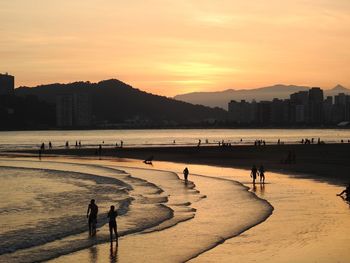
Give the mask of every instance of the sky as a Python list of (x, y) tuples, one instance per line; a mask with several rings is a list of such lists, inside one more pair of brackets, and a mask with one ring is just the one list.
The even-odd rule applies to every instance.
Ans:
[(142, 90), (170, 97), (179, 94), (197, 91), (214, 91), (228, 89), (245, 89), (261, 87), (280, 83), (330, 88), (339, 83), (350, 88), (350, 0), (344, 0), (175, 0), (133, 0), (129, 1), (109, 0), (0, 0), (0, 72), (8, 72), (16, 77), (16, 86), (31, 86), (56, 82), (67, 83), (81, 80), (95, 82), (105, 79), (116, 78)]

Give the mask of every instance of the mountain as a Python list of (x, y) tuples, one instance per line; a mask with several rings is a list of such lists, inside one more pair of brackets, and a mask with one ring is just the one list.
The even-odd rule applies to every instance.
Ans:
[(205, 106), (195, 105), (165, 97), (151, 94), (134, 88), (116, 79), (109, 79), (97, 83), (83, 82), (77, 82), (66, 84), (57, 84), (43, 85), (30, 88), (26, 87), (22, 87), (15, 89), (15, 94), (19, 96), (35, 95), (41, 100), (53, 104), (55, 103), (57, 95), (74, 94), (89, 94), (91, 99), (92, 115), (96, 123), (106, 123), (110, 124), (117, 123), (122, 123), (131, 120), (147, 123), (156, 124), (172, 123), (177, 124), (184, 124), (205, 122), (210, 119), (221, 120), (225, 120), (227, 116), (227, 112), (219, 108), (210, 108)]
[[(230, 100), (234, 100), (238, 101), (243, 100), (251, 101), (254, 100), (258, 101), (267, 100), (271, 100), (274, 98), (286, 99), (289, 98), (290, 94), (300, 91), (308, 91), (311, 87), (304, 86), (288, 85), (279, 84), (277, 85), (265, 87), (247, 90), (248, 89), (242, 89), (238, 90), (230, 89), (222, 91), (214, 92), (196, 92), (185, 94), (175, 96), (174, 99), (181, 101), (190, 102), (188, 103), (203, 105), (211, 107), (219, 107), (224, 109), (228, 109), (228, 103)], [(350, 90), (340, 85), (338, 85), (330, 90), (325, 90), (325, 96), (333, 96), (341, 92), (345, 93), (350, 94)]]

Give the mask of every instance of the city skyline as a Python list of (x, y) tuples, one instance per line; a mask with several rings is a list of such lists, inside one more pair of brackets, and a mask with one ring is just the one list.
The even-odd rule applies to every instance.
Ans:
[(251, 1), (247, 3), (240, 1), (224, 1), (214, 4), (209, 1), (160, 1), (124, 3), (117, 1), (106, 1), (98, 6), (95, 1), (56, 1), (44, 2), (32, 0), (23, 2), (14, 0), (10, 2), (4, 2), (0, 11), (2, 37), (0, 41), (0, 71), (9, 73), (16, 76), (16, 86), (33, 86), (55, 82), (66, 83), (83, 80), (95, 82), (102, 79), (117, 78), (145, 91), (170, 97), (179, 94), (195, 91), (212, 91), (241, 88), (248, 89), (281, 83), (322, 87), (328, 89), (339, 83), (349, 88), (350, 55), (347, 49), (350, 43), (350, 3), (346, 1), (298, 1), (288, 2), (270, 1), (266, 3), (262, 1)]

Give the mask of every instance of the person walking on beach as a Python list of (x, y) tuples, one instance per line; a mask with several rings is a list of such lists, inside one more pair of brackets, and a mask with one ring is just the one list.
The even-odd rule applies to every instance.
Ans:
[(185, 182), (189, 181), (188, 180), (189, 171), (187, 167), (183, 170), (184, 178)]
[(255, 182), (257, 175), (258, 170), (257, 169), (255, 165), (252, 166), (254, 167), (252, 167), (250, 176), (251, 176), (253, 180), (253, 184), (255, 185)]
[(108, 213), (109, 222), (110, 240), (111, 244), (113, 241), (113, 232), (115, 233), (116, 241), (117, 245), (118, 244), (118, 240), (117, 225), (116, 218), (118, 215), (117, 211), (116, 211), (114, 206), (113, 205), (110, 207), (110, 211)]
[(350, 182), (347, 187), (346, 186), (346, 190), (345, 188), (341, 193), (337, 194), (337, 196), (343, 196), (341, 195), (346, 194), (345, 200), (350, 201)]
[(263, 183), (264, 185), (265, 179), (265, 170), (263, 165), (262, 164), (259, 168), (258, 172), (259, 172), (260, 179), (260, 183)]
[(91, 199), (89, 206), (88, 204), (87, 214), (89, 229), (89, 234), (92, 235), (96, 234), (96, 227), (97, 221), (98, 207), (95, 203), (95, 199)]

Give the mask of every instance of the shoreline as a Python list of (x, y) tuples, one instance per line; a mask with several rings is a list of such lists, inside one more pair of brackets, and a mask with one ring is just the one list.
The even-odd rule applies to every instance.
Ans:
[[(271, 145), (259, 146), (243, 145), (227, 147), (209, 146), (201, 146), (199, 147), (193, 146), (137, 147), (117, 148), (113, 147), (103, 148), (100, 156), (95, 154), (96, 148), (83, 148), (57, 149), (45, 150), (42, 155), (42, 158), (56, 155), (61, 156), (66, 156), (102, 158), (109, 158), (109, 157), (122, 159), (127, 158), (144, 160), (152, 156), (154, 157), (153, 161), (168, 161), (177, 163), (202, 164), (231, 168), (250, 169), (254, 164), (258, 166), (263, 164), (267, 173), (267, 177), (269, 172), (275, 172), (304, 177), (327, 181), (339, 185), (347, 184), (350, 180), (349, 172), (350, 170), (350, 164), (349, 160), (350, 152), (350, 144), (344, 143), (319, 145), (315, 144), (308, 145), (296, 144)], [(34, 156), (38, 155), (38, 150), (13, 150), (15, 151), (0, 152), (0, 155), (13, 156), (29, 155)], [(287, 158), (289, 152), (295, 153), (296, 158), (296, 162), (290, 164), (283, 163)]]
[[(163, 254), (154, 248), (171, 248), (176, 247), (175, 252), (182, 248), (182, 243), (177, 239), (171, 238), (180, 235), (195, 233), (201, 233), (212, 213), (213, 206), (204, 206), (213, 198), (217, 198), (224, 185), (217, 187), (210, 183), (206, 182), (206, 175), (211, 175), (212, 179), (218, 182), (228, 179), (244, 185), (250, 193), (254, 193), (258, 199), (263, 199), (274, 208), (273, 213), (260, 223), (222, 242), (219, 236), (215, 245), (193, 257), (188, 259), (189, 262), (254, 262), (258, 256), (260, 261), (274, 263), (289, 262), (294, 256), (299, 257), (298, 262), (306, 263), (311, 258), (321, 260), (320, 262), (333, 262), (332, 259), (337, 259), (340, 263), (342, 258), (347, 258), (349, 253), (344, 244), (348, 243), (348, 206), (334, 195), (338, 188), (329, 184), (316, 181), (311, 178), (296, 178), (292, 176), (285, 176), (270, 172), (265, 186), (257, 184), (256, 188), (251, 186), (249, 174), (244, 170), (212, 166), (191, 164), (190, 169), (190, 180), (194, 180), (202, 194), (208, 194), (208, 198), (193, 204), (197, 214), (194, 220), (198, 220), (198, 216), (204, 220), (205, 224), (194, 224), (192, 219), (163, 230), (120, 238), (120, 248), (115, 251), (118, 262), (140, 262), (147, 250), (148, 259), (160, 259), (148, 262), (160, 262), (170, 258), (174, 259), (175, 255), (168, 255), (172, 250), (165, 249)], [(186, 163), (155, 161), (153, 166), (147, 165), (137, 160), (129, 160), (113, 157), (109, 159), (107, 155), (100, 158), (77, 158), (70, 156), (61, 156), (43, 157), (42, 162), (58, 161), (63, 158), (68, 163), (75, 163), (96, 164), (100, 166), (130, 169), (149, 169), (176, 173), (181, 177), (181, 172)], [(51, 262), (105, 262), (111, 259), (110, 247), (108, 243), (85, 249), (56, 258)], [(227, 197), (225, 194), (215, 206), (221, 210), (214, 215), (221, 215), (226, 219), (234, 216), (227, 217), (224, 213), (229, 211), (220, 209)], [(26, 155), (36, 162), (41, 165), (36, 155)], [(188, 233), (188, 225), (192, 225), (196, 231)], [(264, 249), (260, 250), (256, 244), (264, 244)], [(235, 205), (240, 206), (240, 201), (235, 197)], [(147, 178), (151, 179), (150, 174), (146, 174)], [(237, 218), (232, 223), (237, 224)], [(332, 247), (333, 242), (338, 245)], [(19, 161), (27, 158), (18, 158)], [(290, 223), (286, 228), (286, 222)]]

